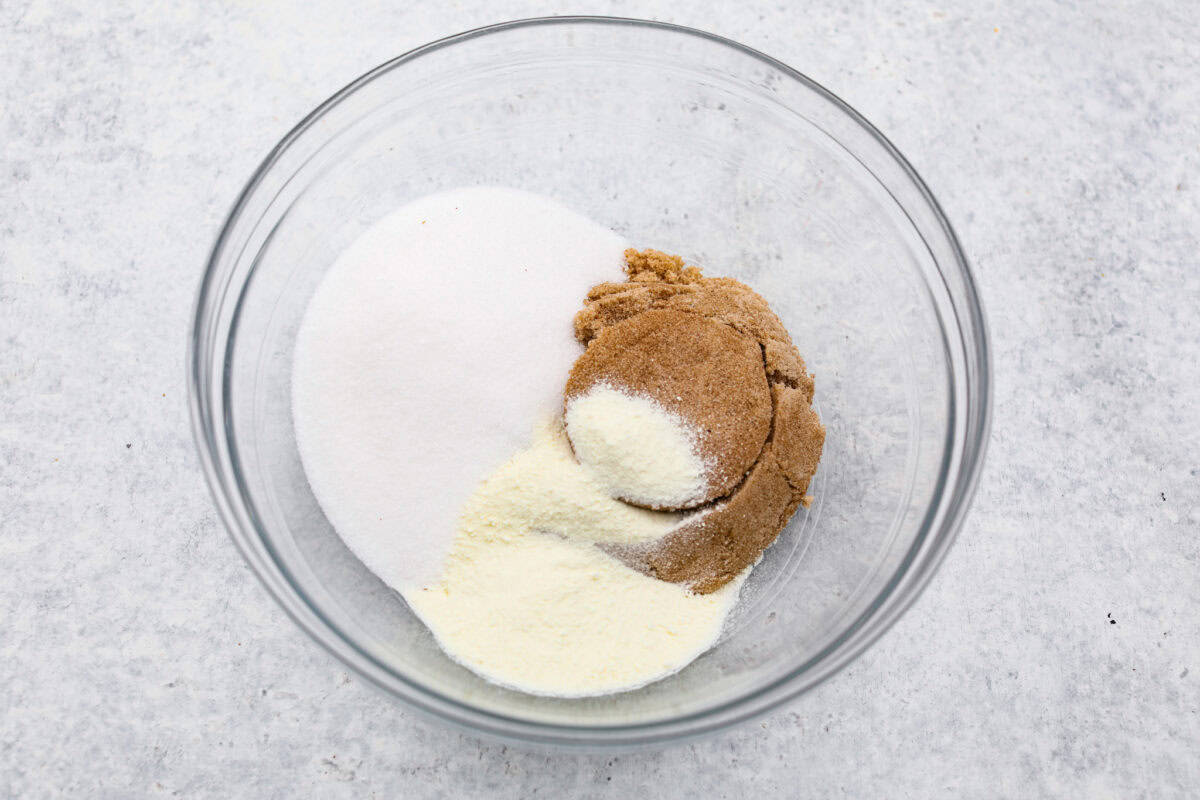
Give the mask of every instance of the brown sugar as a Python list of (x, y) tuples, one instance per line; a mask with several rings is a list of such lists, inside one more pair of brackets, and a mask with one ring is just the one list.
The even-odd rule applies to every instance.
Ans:
[(667, 581), (688, 584), (695, 592), (708, 593), (726, 584), (753, 562), (773, 542), (799, 506), (811, 503), (807, 490), (820, 458), (825, 432), (811, 404), (814, 383), (786, 329), (762, 297), (740, 282), (727, 278), (707, 278), (680, 258), (653, 250), (625, 252), (628, 281), (593, 286), (575, 320), (576, 337), (588, 348), (572, 370), (563, 395), (566, 400), (603, 381), (649, 395), (702, 430), (701, 447), (710, 469), (708, 503), (703, 512), (651, 545), (605, 547), (608, 551), (634, 568)]
[(800, 505), (808, 506), (811, 502), (806, 490), (819, 462), (825, 432), (815, 412), (798, 389), (776, 386), (776, 427), (764, 451), (742, 484), (724, 500), (718, 502), (707, 512), (673, 530), (651, 547), (622, 554), (622, 560), (629, 561), (662, 580), (687, 584), (701, 595), (716, 590), (727, 583), (758, 558), (784, 528)]
[[(690, 508), (730, 494), (757, 460), (770, 433), (773, 405), (770, 387), (762, 365), (761, 349), (755, 340), (722, 323), (696, 314), (665, 309), (647, 311), (603, 328), (572, 367), (563, 396), (566, 403), (600, 383), (633, 388), (692, 423), (697, 434), (699, 455), (707, 467), (706, 493), (687, 504)], [(627, 502), (636, 502), (628, 497), (620, 497)]]

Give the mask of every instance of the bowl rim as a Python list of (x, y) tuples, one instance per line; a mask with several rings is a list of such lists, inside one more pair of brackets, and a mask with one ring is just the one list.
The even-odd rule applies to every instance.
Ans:
[[(229, 536), (263, 585), (298, 626), (367, 683), (429, 715), (479, 733), (549, 745), (623, 746), (680, 740), (718, 731), (770, 712), (835, 675), (884, 634), (920, 596), (958, 533), (976, 491), (986, 451), (993, 412), (989, 327), (966, 256), (940, 204), (909, 162), (877, 128), (839, 97), (799, 71), (755, 49), (716, 34), (671, 23), (614, 16), (572, 15), (526, 18), (482, 26), (436, 40), (392, 58), (347, 84), (310, 112), (273, 147), (241, 190), (215, 241), (197, 291), (187, 350), (187, 378), (191, 425), (206, 482)], [(418, 58), (465, 41), (518, 28), (566, 25), (596, 25), (639, 27), (702, 39), (750, 56), (817, 93), (870, 135), (896, 163), (928, 206), (953, 254), (954, 265), (937, 263), (939, 272), (953, 266), (961, 282), (962, 306), (951, 300), (956, 314), (966, 313), (975, 336), (968, 341), (959, 330), (964, 363), (964, 429), (958, 449), (948, 446), (930, 508), (915, 539), (892, 576), (851, 624), (817, 653), (769, 683), (730, 700), (684, 715), (641, 723), (597, 726), (530, 721), (487, 710), (436, 692), (401, 675), (360, 648), (308, 600), (271, 553), (236, 481), (231, 481), (222, 460), (229, 456), (219, 437), (230, 432), (224, 401), (219, 405), (205, 388), (211, 372), (203, 345), (218, 284), (218, 269), (233, 229), (266, 175), (295, 141), (335, 106), (373, 80)], [(952, 401), (947, 438), (953, 446), (955, 405)], [(949, 475), (953, 456), (961, 456), (957, 473)], [(935, 530), (933, 517), (940, 506), (944, 513)], [(223, 401), (228, 399), (228, 387), (221, 378)], [(906, 582), (906, 592), (895, 591)]]

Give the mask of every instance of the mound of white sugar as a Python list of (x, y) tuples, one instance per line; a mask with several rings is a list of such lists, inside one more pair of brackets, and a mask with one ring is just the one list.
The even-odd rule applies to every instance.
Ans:
[(707, 494), (707, 468), (699, 452), (698, 434), (688, 422), (647, 396), (601, 383), (592, 386), (586, 393), (569, 398), (565, 414), (566, 427), (576, 456), (613, 495), (640, 505), (661, 508), (686, 507)]
[(531, 423), (557, 411), (564, 379), (582, 349), (572, 336), (572, 316), (593, 283), (621, 279), (625, 243), (619, 236), (548, 199), (508, 188), (470, 188), (429, 196), (402, 207), (373, 226), (337, 260), (313, 296), (298, 333), (293, 364), (293, 411), (299, 451), (312, 489), (337, 532), (368, 568), (393, 587), (413, 586), (436, 578), (454, 537), (456, 517), (480, 481), (512, 455), (528, 446)]

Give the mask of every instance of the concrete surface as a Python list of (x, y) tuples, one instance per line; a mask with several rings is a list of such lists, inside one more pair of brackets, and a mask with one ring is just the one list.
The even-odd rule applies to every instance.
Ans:
[(242, 183), (276, 140), (310, 108), (367, 68), (422, 42), (491, 21), (575, 9), (539, 2), (216, 4), (2, 0), (0, 14), (0, 795), (7, 797), (648, 797), (1188, 797), (1200, 792), (1200, 210), (1199, 18), (1182, 3), (758, 3), (590, 2), (585, 11), (669, 20), (721, 32), (786, 60), (844, 97), (891, 136), (939, 195), (975, 264), (996, 342), (996, 417), (988, 467), (969, 523), (931, 588), (894, 630), (840, 676), (774, 716), (704, 742), (619, 756), (550, 755), (480, 741), (407, 713), (353, 678), (290, 623), (244, 565), (219, 524), (198, 470), (186, 416), (183, 358), (193, 291), (210, 242)]

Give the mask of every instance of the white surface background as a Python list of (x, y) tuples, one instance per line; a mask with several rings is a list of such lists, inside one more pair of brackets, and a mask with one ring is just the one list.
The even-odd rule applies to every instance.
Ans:
[[(0, 796), (393, 797), (1185, 797), (1200, 791), (1200, 188), (1200, 24), (1187, 3), (880, 2), (846, 3), (593, 2), (579, 8), (540, 2), (346, 3), (133, 4), (0, 0)], [(218, 522), (200, 475), (187, 423), (183, 359), (193, 293), (210, 244), (236, 193), (269, 148), (312, 107), (368, 68), (423, 42), (484, 23), (567, 10), (649, 17), (710, 29), (780, 57), (841, 95), (891, 136), (942, 200), (975, 266), (994, 334), (996, 415), (989, 460), (972, 515), (931, 589), (886, 637), (835, 679), (773, 716), (704, 742), (616, 756), (553, 755), (482, 742), (408, 713), (349, 675), (287, 620), (244, 565)]]

